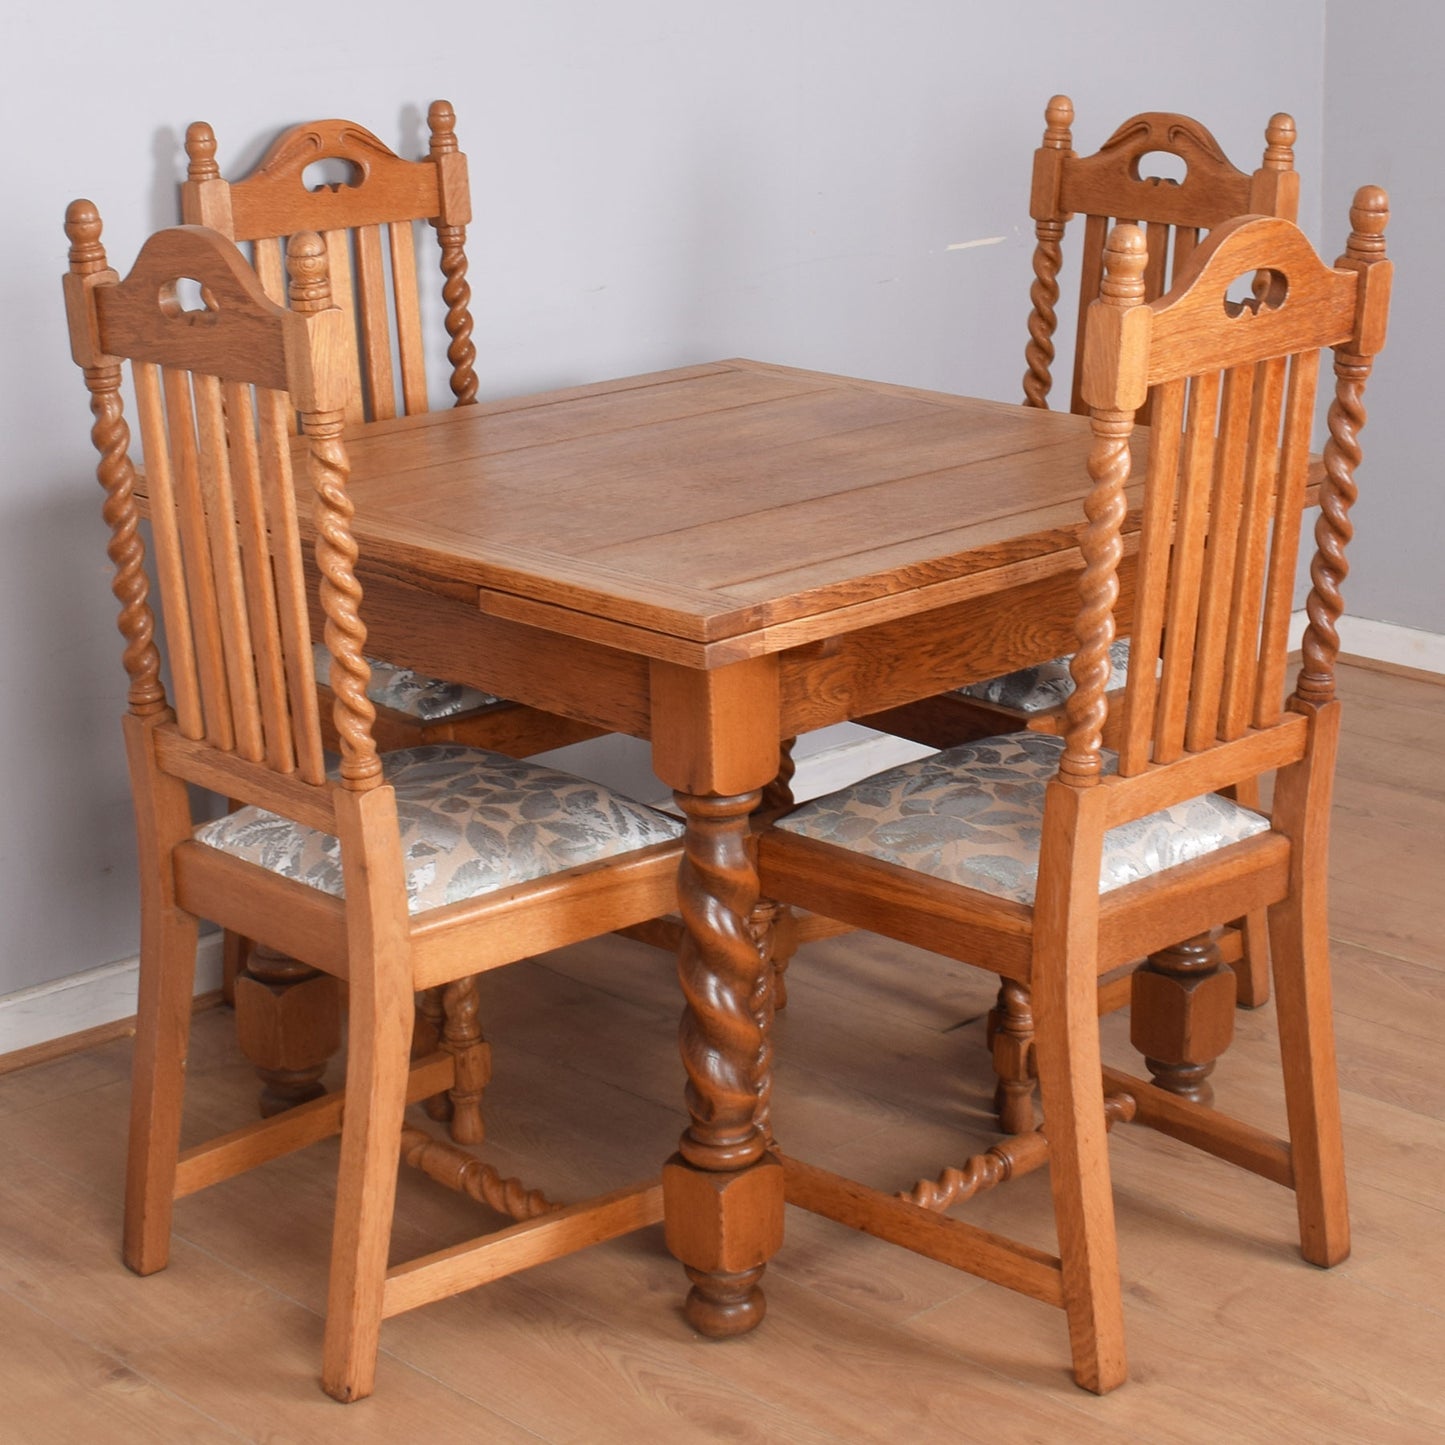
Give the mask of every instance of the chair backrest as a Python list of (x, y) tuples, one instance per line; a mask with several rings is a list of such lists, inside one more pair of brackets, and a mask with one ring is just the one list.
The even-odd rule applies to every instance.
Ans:
[[(169, 715), (149, 598), (137, 487), (121, 400), (122, 362), (130, 362), (144, 461), (144, 474), (180, 752), (225, 768), (225, 793), (309, 821), (326, 816), (327, 802), (307, 796), (326, 784), (293, 474), (293, 455), (303, 454), (315, 495), (316, 560), (347, 789), (368, 790), (380, 780), (362, 647), (342, 431), (345, 380), (335, 358), (346, 318), (329, 300), (325, 246), (313, 232), (293, 235), (288, 252), (291, 308), (270, 301), (237, 247), (210, 229), (184, 225), (151, 236), (124, 281), (107, 265), (96, 207), (78, 200), (66, 211), (71, 263), (65, 281), (72, 350), (91, 390), (99, 478), (104, 488), (132, 714), (165, 720)], [(203, 771), (181, 774), (216, 787), (216, 777)], [(201, 304), (189, 310), (184, 296), (196, 288)], [(298, 412), (305, 443), (292, 438)]]
[[(287, 286), (282, 258), (289, 235), (312, 230), (324, 237), (335, 304), (357, 318), (346, 339), (351, 381), (345, 411), (348, 422), (416, 414), (428, 406), (414, 223), (426, 221), (434, 228), (440, 251), (451, 388), (458, 405), (475, 402), (477, 388), (465, 243), (470, 204), (466, 159), (457, 146), (453, 107), (440, 100), (429, 108), (430, 145), (425, 159), (405, 161), (364, 128), (344, 120), (322, 120), (291, 127), (279, 136), (250, 175), (233, 183), (220, 176), (214, 131), (203, 121), (187, 129), (188, 180), (182, 186), (182, 220), (209, 227), (249, 247), (268, 296), (284, 303)], [(317, 164), (346, 171), (345, 178), (307, 186), (307, 173)]]
[[(1205, 232), (1236, 216), (1251, 214), (1297, 219), (1299, 175), (1293, 170), (1294, 121), (1285, 113), (1274, 114), (1265, 130), (1266, 145), (1261, 166), (1250, 175), (1231, 164), (1208, 129), (1190, 118), (1172, 113), (1144, 112), (1125, 121), (1093, 156), (1079, 157), (1072, 150), (1073, 105), (1067, 96), (1054, 96), (1046, 107), (1046, 129), (1034, 163), (1029, 211), (1037, 226), (1024, 389), (1026, 405), (1048, 407), (1063, 240), (1067, 223), (1077, 214), (1084, 216), (1079, 276), (1078, 318), (1070, 408), (1076, 415), (1088, 412), (1081, 390), (1084, 332), (1089, 304), (1100, 294), (1105, 239), (1114, 222), (1132, 222), (1145, 227), (1148, 250), (1144, 295), (1152, 301), (1166, 292)], [(1161, 153), (1175, 157), (1187, 168), (1181, 179), (1144, 174), (1150, 158)], [(1147, 400), (1141, 422), (1148, 421)]]
[(1118, 769), (1124, 779), (1181, 759), (1196, 768), (1181, 786), (1198, 793), (1225, 786), (1231, 746), (1236, 760), (1261, 747), (1260, 732), (1284, 725), (1287, 635), (1321, 347), (1335, 348), (1336, 399), (1330, 415), (1303, 671), (1288, 711), (1305, 712), (1332, 696), (1338, 618), (1365, 381), (1384, 338), (1392, 270), (1383, 249), (1388, 198), (1376, 187), (1357, 192), (1347, 249), (1334, 268), (1325, 266), (1293, 223), (1268, 217), (1240, 217), (1210, 233), (1164, 297), (1146, 303), (1147, 244), (1141, 228), (1119, 225), (1107, 240), (1103, 288), (1088, 317), (1084, 382), (1093, 431), (1078, 636), (1061, 779), (1086, 784), (1098, 779), (1117, 581), (1135, 412), (1150, 387), (1156, 398), (1143, 491), (1130, 670), (1125, 692)]

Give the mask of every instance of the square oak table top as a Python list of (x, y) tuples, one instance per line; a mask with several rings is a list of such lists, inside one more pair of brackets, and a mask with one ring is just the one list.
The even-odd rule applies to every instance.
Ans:
[(734, 359), (529, 397), (363, 425), (346, 436), (362, 564), (477, 605), (487, 615), (704, 668), (792, 648), (1078, 568), (1089, 429), (1085, 418)]

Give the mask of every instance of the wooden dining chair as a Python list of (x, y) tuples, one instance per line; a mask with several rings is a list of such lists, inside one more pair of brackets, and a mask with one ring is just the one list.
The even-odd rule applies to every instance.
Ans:
[[(123, 282), (107, 265), (95, 206), (76, 201), (66, 215), (71, 257), (65, 288), (73, 350), (90, 390), (130, 704), (123, 722), (140, 846), (141, 958), (124, 1234), (125, 1263), (143, 1275), (166, 1265), (174, 1200), (340, 1131), (341, 1145), (322, 1375), (325, 1390), (345, 1401), (371, 1392), (381, 1319), (660, 1219), (658, 1180), (562, 1208), (404, 1118), (406, 1104), (445, 1091), (472, 1093), (478, 1049), (441, 1051), (411, 1062), (416, 990), (475, 991), (474, 973), (654, 916), (672, 905), (682, 824), (582, 779), (489, 751), (444, 743), (385, 753), (377, 747), (343, 438), (349, 372), (337, 363), (348, 314), (331, 303), (324, 241), (302, 231), (289, 239), (290, 309), (270, 301), (238, 249), (211, 229), (181, 226), (152, 237)], [(178, 1147), (198, 922), (202, 917), (264, 942), (348, 985), (350, 1024), (344, 1094), (331, 1094), (183, 1151)], [(499, 1235), (387, 1268), (398, 1161), (402, 1158), (520, 1222)], [(309, 521), (341, 758), (335, 772), (325, 769), (296, 482), (311, 498)], [(144, 455), (144, 484), (165, 633), (170, 689), (164, 683), (121, 390), (123, 362), (129, 361)], [(228, 816), (197, 826), (189, 785), (224, 793), (242, 805)], [(199, 283), (202, 306), (186, 310), (184, 282)]]
[[(1031, 992), (1044, 1123), (896, 1199), (785, 1159), (788, 1200), (1064, 1308), (1077, 1383), (1100, 1393), (1124, 1380), (1126, 1365), (1105, 1130), (1114, 1119), (1141, 1122), (1295, 1191), (1302, 1253), (1319, 1266), (1339, 1263), (1350, 1249), (1331, 1011), (1325, 888), (1330, 797), (1339, 719), (1333, 672), (1366, 378), (1384, 339), (1391, 270), (1384, 253), (1385, 192), (1368, 187), (1356, 194), (1346, 254), (1329, 269), (1288, 220), (1249, 216), (1220, 225), (1192, 253), (1163, 298), (1147, 301), (1151, 258), (1144, 229), (1122, 224), (1109, 234), (1100, 296), (1088, 313), (1082, 383), (1092, 425), (1073, 674), (1062, 737), (1024, 730), (941, 752), (802, 806), (760, 837), (760, 874), (769, 894), (988, 969)], [(1232, 1035), (1234, 988), (1214, 945), (1213, 926), (1259, 907), (1268, 908), (1288, 1129), (1284, 1140), (1215, 1111), (1206, 1075)], [(1287, 636), (1320, 349), (1334, 347), (1336, 376), (1302, 669), (1286, 700)], [(936, 1214), (952, 1202), (1047, 1163), (1058, 1233), (1058, 1257)], [(1126, 520), (1132, 507), (1130, 435), (1151, 388), (1156, 402), (1142, 493), (1131, 666), (1121, 699), (1107, 691)], [(1158, 950), (1133, 976), (1131, 1040), (1145, 1055), (1151, 1081), (1101, 1067), (1095, 985), (1108, 969)], [(1222, 795), (1277, 769), (1273, 811), (1267, 816)], [(1112, 711), (1120, 712), (1116, 751), (1101, 742)]]
[[(431, 405), (423, 318), (428, 292), (418, 258), (418, 234), (429, 230), (434, 238), (447, 343), (448, 381), (455, 406), (474, 404), (479, 394), (465, 240), (471, 213), (467, 160), (457, 141), (454, 107), (438, 100), (428, 108), (428, 153), (419, 160), (404, 159), (355, 121), (326, 119), (291, 126), (276, 139), (250, 174), (233, 181), (221, 174), (214, 128), (200, 120), (186, 129), (187, 178), (181, 189), (182, 220), (211, 227), (243, 246), (271, 299), (285, 303), (284, 247), (290, 234), (313, 230), (325, 238), (334, 301), (350, 319), (340, 333), (348, 423), (389, 420), (425, 412)], [(242, 990), (239, 1014), (246, 1050), (263, 1081), (262, 1108), (273, 1112), (319, 1094), (321, 1077), (340, 1036), (330, 985), (293, 961), (228, 932), (224, 949), (223, 988), (230, 1001)], [(600, 736), (604, 728), (523, 705), (370, 657), (374, 737), (383, 750), (450, 741), (525, 757)], [(326, 650), (318, 644), (315, 662), (324, 744), (337, 751)], [(441, 999), (423, 1000), (422, 1045), (448, 1028)], [(453, 1018), (450, 1028), (476, 1033), (477, 1022)], [(673, 936), (659, 924), (653, 931), (661, 940)]]
[[(1163, 112), (1140, 113), (1123, 122), (1096, 153), (1082, 157), (1073, 152), (1073, 104), (1066, 95), (1049, 100), (1042, 144), (1035, 153), (1029, 206), (1036, 230), (1024, 389), (1025, 405), (1049, 408), (1065, 241), (1070, 221), (1082, 216), (1070, 410), (1082, 415), (1081, 370), (1085, 321), (1101, 282), (1104, 239), (1115, 218), (1143, 225), (1151, 259), (1144, 281), (1146, 300), (1161, 296), (1207, 231), (1240, 214), (1266, 214), (1294, 221), (1298, 210), (1298, 175), (1293, 168), (1294, 120), (1285, 112), (1273, 115), (1265, 128), (1265, 148), (1260, 166), (1250, 174), (1232, 165), (1208, 128), (1187, 116)], [(940, 749), (1025, 728), (1059, 735), (1065, 727), (1064, 703), (1073, 686), (1066, 655), (859, 720), (866, 725)], [(1033, 1117), (1032, 1032), (1027, 991), (1006, 983), (988, 1020), (988, 1042), (999, 1081), (997, 1095), (1001, 1123), (1011, 1133), (1031, 1128)], [(1269, 995), (1268, 931), (1262, 911), (1222, 929), (1220, 947), (1235, 976), (1237, 1002), (1244, 1007), (1260, 1007)], [(1110, 691), (1121, 689), (1127, 673), (1130, 640), (1124, 636), (1111, 649)], [(1119, 978), (1101, 992), (1101, 1008), (1110, 1008), (1127, 996)], [(1259, 785), (1253, 780), (1242, 783), (1239, 801), (1260, 807)], [(1164, 166), (1162, 156), (1185, 168), (1181, 179), (1150, 173)], [(1146, 425), (1150, 408), (1147, 398), (1137, 419)]]

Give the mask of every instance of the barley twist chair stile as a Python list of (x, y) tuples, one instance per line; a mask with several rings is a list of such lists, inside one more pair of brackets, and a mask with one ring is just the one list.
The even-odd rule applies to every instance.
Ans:
[[(124, 725), (140, 851), (141, 965), (124, 1229), (125, 1262), (142, 1275), (166, 1265), (174, 1200), (340, 1131), (341, 1147), (322, 1375), (326, 1391), (345, 1401), (371, 1392), (382, 1318), (658, 1220), (662, 1209), (658, 1180), (564, 1208), (404, 1118), (405, 1105), (465, 1085), (476, 1060), (457, 1047), (411, 1060), (415, 993), (659, 914), (673, 900), (682, 825), (590, 782), (497, 753), (446, 743), (384, 753), (376, 746), (343, 438), (348, 376), (335, 364), (346, 315), (329, 301), (325, 243), (304, 231), (289, 240), (290, 310), (274, 303), (231, 241), (204, 227), (178, 227), (152, 237), (123, 281), (107, 266), (96, 208), (76, 201), (66, 215), (71, 248), (66, 293), (73, 352), (90, 390), (130, 698)], [(209, 918), (348, 983), (350, 1020), (345, 1089), (180, 1151), (184, 1072), (199, 919)], [(386, 1267), (400, 1158), (520, 1221), (502, 1235)], [(309, 481), (318, 603), (330, 665), (339, 768), (326, 772), (293, 459)], [(140, 530), (141, 503), (120, 396), (124, 361), (133, 376), (172, 692), (164, 686)], [(197, 825), (187, 785), (223, 792), (242, 806), (225, 818)], [(184, 309), (181, 281), (199, 282), (202, 308)]]
[[(1105, 1130), (1114, 1120), (1141, 1122), (1294, 1191), (1303, 1256), (1317, 1265), (1337, 1264), (1349, 1251), (1325, 916), (1326, 843), (1339, 714), (1333, 671), (1366, 377), (1383, 342), (1392, 272), (1384, 253), (1385, 193), (1369, 186), (1356, 194), (1349, 245), (1334, 269), (1324, 265), (1290, 221), (1254, 215), (1223, 224), (1194, 250), (1163, 298), (1146, 301), (1151, 262), (1143, 229), (1121, 224), (1109, 235), (1100, 297), (1089, 310), (1082, 381), (1093, 427), (1072, 680), (1062, 737), (1024, 730), (951, 749), (802, 806), (760, 836), (760, 871), (769, 894), (991, 970), (1031, 994), (1043, 1124), (894, 1199), (785, 1158), (788, 1200), (1064, 1307), (1078, 1384), (1099, 1392), (1121, 1383), (1126, 1371)], [(1288, 1131), (1282, 1140), (1157, 1081), (1157, 1060), (1207, 1067), (1231, 1037), (1235, 988), (1214, 941), (1217, 924), (1260, 907), (1268, 910)], [(1286, 700), (1287, 638), (1320, 348), (1334, 347), (1336, 373), (1302, 671)], [(1046, 1163), (1060, 1242), (1058, 1258), (929, 1214)], [(1130, 675), (1112, 705), (1108, 692), (1136, 414), (1153, 389), (1155, 411), (1143, 486)], [(1188, 967), (1135, 969), (1131, 1033), (1156, 1081), (1102, 1068), (1095, 1012), (1096, 982), (1106, 971), (1177, 942)], [(1266, 772), (1278, 772), (1270, 817), (1224, 794)], [(1102, 745), (1114, 709), (1116, 751)]]

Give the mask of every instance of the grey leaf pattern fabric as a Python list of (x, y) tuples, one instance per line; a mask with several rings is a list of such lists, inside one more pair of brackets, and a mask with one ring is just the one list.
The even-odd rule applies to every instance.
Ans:
[[(372, 672), (366, 693), (373, 703), (424, 722), (438, 721), (478, 709), (495, 705), (502, 700), (484, 691), (436, 678), (374, 658), (366, 658)], [(318, 643), (313, 646), (315, 675), (318, 683), (328, 686), (332, 659), (331, 654), (324, 644)]]
[[(596, 783), (554, 769), (480, 749), (446, 743), (401, 750), (383, 755), (384, 778), (396, 792), (409, 910), (413, 914), (681, 837), (683, 824)], [(247, 807), (197, 828), (196, 839), (335, 896), (345, 896), (338, 839), (256, 807)]]
[[(1036, 888), (1045, 788), (1057, 772), (1064, 741), (1052, 735), (1024, 731), (970, 743), (896, 767), (797, 808), (774, 826), (1006, 899), (1032, 904)], [(1269, 819), (1219, 795), (1206, 794), (1110, 830), (1105, 837), (1099, 891), (1106, 892), (1268, 830)], [(1117, 756), (1105, 751), (1105, 772), (1116, 772)]]
[[(1069, 671), (1070, 655), (1065, 656), (967, 686), (959, 690), (965, 696), (1031, 713), (1048, 710), (1064, 702), (1075, 689)], [(1129, 655), (1129, 638), (1115, 641), (1109, 652), (1111, 671), (1107, 686), (1110, 690), (1122, 687), (1126, 683)]]

